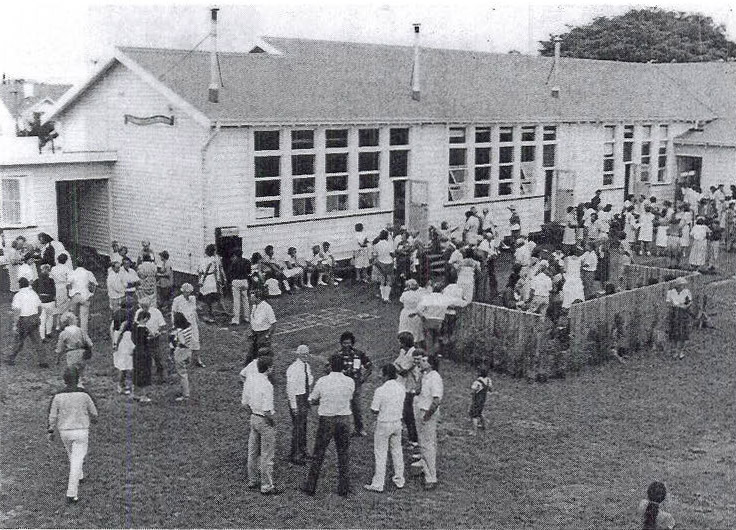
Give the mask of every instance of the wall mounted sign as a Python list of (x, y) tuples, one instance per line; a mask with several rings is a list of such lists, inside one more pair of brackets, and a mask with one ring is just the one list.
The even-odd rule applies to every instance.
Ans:
[(174, 125), (174, 115), (170, 116), (158, 115), (147, 117), (139, 117), (128, 114), (124, 114), (124, 123), (126, 124), (131, 123), (136, 125), (143, 126), (155, 124), (159, 123), (172, 126)]

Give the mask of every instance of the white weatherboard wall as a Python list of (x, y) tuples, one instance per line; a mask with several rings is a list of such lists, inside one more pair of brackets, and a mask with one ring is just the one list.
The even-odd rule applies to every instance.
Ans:
[[(455, 204), (448, 201), (449, 139), (447, 126), (443, 125), (425, 125), (412, 128), (412, 151), (410, 161), (410, 177), (417, 180), (425, 180), (429, 182), (429, 223), (438, 226), (443, 221), (448, 221), (450, 227), (462, 227), (465, 221), (465, 213), (474, 205), (480, 214), (485, 207), (489, 207), (494, 222), (499, 226), (502, 235), (508, 235), (510, 231), (509, 221), (510, 215), (509, 207), (514, 205), (522, 220), (522, 232), (527, 233), (539, 230), (543, 221), (544, 198), (540, 196), (505, 198), (497, 196), (497, 180), (492, 180), (491, 199), (479, 201), (474, 200)], [(543, 190), (543, 176), (537, 179), (537, 190)], [(472, 172), (468, 172), (468, 178), (473, 178)], [(469, 159), (474, 155), (468, 152)]]
[(112, 175), (112, 165), (105, 163), (83, 163), (79, 164), (58, 164), (23, 166), (0, 166), (0, 177), (18, 177), (22, 179), (21, 189), (23, 205), (23, 220), (22, 227), (5, 229), (6, 241), (22, 235), (34, 243), (39, 232), (45, 232), (55, 238), (58, 236), (58, 227), (56, 182), (76, 180), (86, 181), (84, 199), (80, 199), (80, 218), (83, 222), (80, 227), (80, 244), (95, 248), (99, 251), (105, 251), (109, 244), (108, 198), (108, 180)]
[[(142, 239), (150, 239), (154, 251), (169, 250), (173, 267), (182, 271), (194, 271), (203, 253), (204, 240), (202, 230), (203, 219), (201, 205), (202, 149), (210, 131), (202, 127), (127, 68), (117, 64), (83, 94), (60, 118), (63, 122), (62, 139), (67, 150), (115, 150), (118, 156), (111, 185), (111, 237), (128, 246), (131, 254), (136, 255)], [(125, 114), (143, 117), (157, 115), (175, 116), (175, 126), (160, 124), (141, 126), (123, 123)]]
[(703, 191), (709, 190), (710, 186), (717, 186), (724, 183), (726, 194), (730, 194), (729, 186), (736, 183), (736, 147), (728, 147), (677, 145), (677, 155), (682, 156), (702, 157), (701, 178), (701, 187)]

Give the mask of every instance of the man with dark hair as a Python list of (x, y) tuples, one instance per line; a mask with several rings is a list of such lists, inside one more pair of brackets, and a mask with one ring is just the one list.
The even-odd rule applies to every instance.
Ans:
[(354, 380), (343, 374), (343, 358), (339, 353), (331, 355), (330, 362), (330, 373), (318, 380), (309, 398), (309, 402), (313, 405), (318, 405), (319, 422), (315, 442), (314, 457), (309, 470), (306, 482), (301, 488), (303, 492), (309, 495), (314, 495), (325, 453), (332, 438), (334, 438), (338, 461), (338, 495), (347, 496), (349, 492), (349, 475), (350, 405), (355, 387)]
[(341, 356), (343, 363), (343, 373), (354, 380), (355, 384), (355, 391), (351, 403), (351, 407), (354, 423), (354, 429), (353, 436), (361, 437), (367, 435), (363, 427), (362, 411), (360, 402), (361, 390), (363, 382), (370, 376), (372, 369), (372, 363), (366, 353), (354, 347), (356, 340), (354, 334), (349, 331), (345, 331), (340, 337), (341, 350), (337, 353)]
[(405, 397), (402, 417), (407, 429), (409, 443), (413, 449), (418, 447), (418, 438), (413, 408), (413, 403), (415, 396), (418, 391), (421, 374), (413, 356), (415, 349), (414, 337), (411, 332), (405, 331), (398, 334), (398, 339), (400, 347), (400, 351), (394, 363), (399, 376), (398, 380), (403, 386), (405, 390)]
[(241, 314), (247, 323), (250, 319), (250, 306), (248, 297), (249, 281), (251, 274), (251, 262), (243, 257), (242, 249), (235, 252), (232, 257), (230, 263), (228, 276), (231, 282), (231, 287), (233, 299), (233, 313), (231, 325), (239, 325), (241, 320)]
[(22, 277), (18, 279), (19, 290), (13, 297), (11, 306), (14, 314), (13, 326), (14, 338), (11, 354), (5, 363), (11, 366), (15, 364), (15, 359), (22, 349), (26, 338), (30, 338), (38, 354), (38, 362), (40, 367), (49, 368), (45, 358), (46, 350), (40, 346), (39, 326), (42, 307), (42, 302), (37, 293), (30, 286), (28, 278)]
[[(437, 370), (439, 365), (439, 357), (435, 355), (427, 355), (424, 351), (421, 352), (420, 368), (423, 374), (421, 382), (421, 390), (414, 403), (414, 410), (417, 423), (421, 456), (420, 460), (410, 465), (421, 469), (424, 475), (424, 490), (430, 490), (435, 489), (437, 484), (436, 455), (437, 451), (437, 426), (440, 404), (443, 397), (443, 381)], [(416, 354), (420, 350), (414, 350)]]
[(374, 439), (375, 472), (371, 483), (363, 486), (367, 490), (382, 493), (384, 488), (387, 459), (387, 453), (390, 448), (394, 470), (393, 482), (399, 490), (405, 486), (404, 466), (401, 442), (402, 427), (401, 420), (405, 394), (403, 385), (397, 381), (397, 370), (395, 365), (387, 364), (382, 367), (382, 373), (385, 383), (375, 391), (371, 406), (371, 410), (377, 415)]
[(248, 447), (248, 489), (259, 489), (262, 495), (272, 495), (282, 493), (282, 491), (274, 486), (273, 475), (273, 464), (275, 449), (275, 430), (273, 386), (268, 378), (272, 368), (273, 360), (270, 356), (258, 357), (257, 364), (258, 373), (249, 378), (248, 403), (251, 411)]
[(251, 337), (251, 349), (246, 360), (246, 365), (254, 358), (259, 355), (259, 349), (265, 347), (270, 349), (271, 345), (271, 339), (272, 327), (276, 322), (276, 318), (272, 308), (265, 299), (265, 295), (261, 289), (257, 287), (251, 292), (251, 308), (250, 315)]

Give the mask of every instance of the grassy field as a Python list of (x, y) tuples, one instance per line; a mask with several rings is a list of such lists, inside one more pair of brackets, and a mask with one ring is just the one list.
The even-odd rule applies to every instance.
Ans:
[[(736, 526), (734, 412), (736, 360), (731, 346), (736, 343), (736, 282), (726, 281), (710, 287), (716, 330), (695, 332), (687, 359), (678, 361), (645, 351), (625, 365), (605, 364), (548, 384), (532, 384), (497, 374), (486, 410), (488, 429), (484, 436), (469, 437), (469, 387), (475, 375), (469, 367), (445, 362), (441, 367), (446, 392), (439, 429), (439, 489), (426, 493), (414, 479), (401, 492), (388, 485), (384, 495), (364, 491), (362, 485), (370, 481), (373, 466), (372, 437), (351, 440), (351, 479), (354, 493), (345, 499), (337, 496), (334, 448), (328, 454), (315, 498), (296, 491), (307, 470), (287, 464), (290, 424), (284, 388), (284, 373), (298, 344), (307, 343), (315, 356), (311, 367), (319, 372), (324, 359), (336, 349), (340, 332), (353, 329), (359, 343), (379, 365), (395, 356), (399, 305), (383, 306), (366, 285), (306, 292), (272, 302), (280, 323), (293, 322), (297, 315), (319, 309), (344, 307), (365, 315), (363, 320), (275, 336), (278, 439), (275, 471), (278, 484), (287, 490), (282, 496), (266, 498), (247, 489), (245, 471), (247, 424), (239, 406), (240, 386), (238, 376), (246, 346), (245, 331), (202, 326), (203, 357), (208, 367), (191, 371), (192, 399), (188, 405), (173, 402), (178, 385), (154, 386), (150, 405), (134, 404), (115, 393), (114, 369), (104, 331), (107, 315), (101, 295), (96, 302), (92, 331), (96, 344), (89, 387), (100, 408), (100, 423), (92, 429), (80, 504), (69, 507), (63, 503), (68, 467), (61, 442), (48, 443), (45, 434), (47, 401), (60, 386), (59, 369), (39, 370), (29, 352), (22, 353), (16, 366), (0, 368), (0, 525), (4, 527), (415, 527), (554, 528), (640, 528), (634, 509), (652, 479), (664, 480), (670, 489), (665, 509), (672, 511), (681, 529), (724, 529)], [(0, 300), (2, 347), (9, 346), (8, 297)], [(363, 395), (366, 409), (379, 378), (374, 374)], [(317, 416), (310, 418), (310, 446)]]

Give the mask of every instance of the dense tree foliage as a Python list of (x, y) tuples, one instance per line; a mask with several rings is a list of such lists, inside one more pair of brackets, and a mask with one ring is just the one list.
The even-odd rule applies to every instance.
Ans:
[[(589, 24), (577, 27), (569, 27), (569, 31), (559, 36), (561, 40), (561, 55), (569, 57), (637, 62), (689, 62), (725, 60), (736, 56), (736, 43), (727, 40), (724, 27), (713, 22), (712, 18), (699, 14), (691, 14), (654, 8), (631, 10), (621, 16), (611, 17), (597, 17)], [(541, 56), (552, 56), (554, 52), (553, 35), (549, 40), (541, 41)]]

